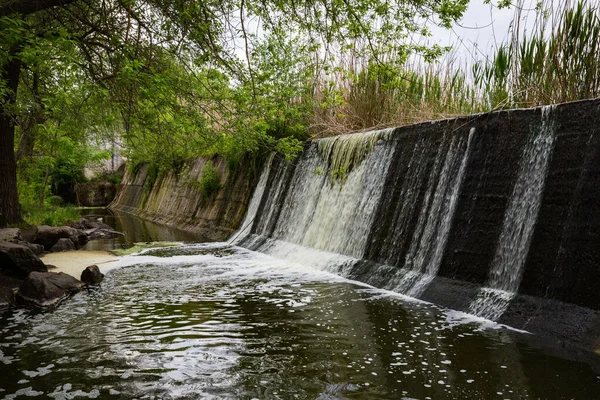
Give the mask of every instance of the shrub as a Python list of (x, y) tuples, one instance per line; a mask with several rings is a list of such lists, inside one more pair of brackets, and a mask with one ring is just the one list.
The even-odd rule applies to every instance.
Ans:
[(198, 186), (202, 197), (205, 201), (215, 195), (217, 191), (221, 188), (219, 170), (215, 167), (213, 165), (211, 161), (207, 161), (202, 170)]

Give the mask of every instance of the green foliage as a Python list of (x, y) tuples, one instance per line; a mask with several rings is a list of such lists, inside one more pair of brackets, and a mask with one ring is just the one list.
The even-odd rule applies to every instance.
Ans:
[(302, 143), (297, 139), (293, 137), (284, 137), (278, 141), (276, 149), (279, 152), (284, 155), (286, 161), (289, 162), (296, 158), (296, 157), (303, 149)]
[(197, 184), (197, 186), (203, 199), (206, 200), (213, 198), (221, 187), (219, 171), (212, 163), (209, 159), (203, 167), (201, 174), (200, 179)]
[(68, 221), (74, 221), (78, 220), (80, 216), (77, 208), (73, 206), (64, 206), (52, 205), (47, 202), (44, 206), (34, 205), (24, 206), (22, 213), (23, 219), (28, 223), (35, 226), (41, 225), (58, 226), (62, 226)]
[[(204, 1), (200, 2), (143, 0), (104, 2), (52, 2), (54, 7), (48, 12), (45, 2), (35, 3), (40, 12), (0, 16), (0, 69), (4, 73), (10, 60), (18, 60), (21, 66), (19, 87), (15, 97), (4, 79), (0, 79), (0, 111), (16, 122), (15, 138), (22, 203), (42, 205), (56, 185), (84, 180), (83, 167), (109, 156), (103, 147), (106, 143), (123, 142), (123, 153), (132, 169), (143, 163), (151, 163), (157, 168), (152, 184), (159, 173), (179, 172), (190, 158), (220, 154), (234, 167), (244, 156), (259, 157), (271, 151), (280, 151), (289, 162), (302, 150), (302, 142), (316, 132), (311, 115), (321, 103), (313, 101), (320, 81), (334, 74), (337, 67), (336, 57), (346, 54), (359, 55), (376, 66), (386, 53), (391, 67), (402, 65), (410, 54), (417, 53), (428, 59), (438, 57), (444, 49), (406, 44), (408, 33), (427, 33), (417, 21), (436, 16), (444, 26), (461, 17), (466, 7), (466, 0), (389, 1), (385, 0), (354, 1), (322, 0), (316, 1)], [(389, 70), (376, 71), (374, 65), (369, 74), (377, 81), (395, 79)], [(343, 102), (341, 92), (332, 88), (326, 99), (336, 108)], [(240, 58), (238, 46), (242, 42), (245, 54)]]
[(547, 13), (540, 5), (537, 9), (536, 31), (520, 39), (518, 30), (514, 30), (510, 45), (500, 46), (491, 62), (482, 62), (473, 67), (476, 86), (489, 96), (488, 104), (490, 108), (503, 108), (528, 107), (596, 97), (600, 95), (600, 22), (600, 9), (583, 0), (573, 4), (567, 1), (564, 7), (553, 13)]

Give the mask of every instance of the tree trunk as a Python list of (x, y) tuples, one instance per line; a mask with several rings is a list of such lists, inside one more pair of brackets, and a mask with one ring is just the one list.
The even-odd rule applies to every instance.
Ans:
[[(13, 118), (9, 110), (1, 106), (0, 111), (0, 227), (21, 222), (20, 206), (18, 197), (17, 184), (16, 165), (14, 143), (15, 126)], [(15, 104), (18, 84), (21, 70), (21, 62), (12, 51), (12, 58), (1, 72), (2, 78), (7, 84), (7, 87), (12, 91), (4, 99), (9, 106)]]
[[(36, 67), (33, 71), (31, 92), (33, 101), (33, 106), (30, 112), (20, 121), (19, 125), (21, 132), (21, 136), (18, 145), (18, 149), (15, 156), (16, 157), (17, 167), (25, 167), (30, 163), (28, 159), (32, 157), (35, 144), (35, 140), (39, 125), (43, 124), (46, 120), (44, 113), (44, 106), (41, 100), (39, 89), (40, 82), (39, 71)], [(20, 173), (25, 172), (25, 168), (18, 169)], [(23, 165), (19, 165), (22, 159), (24, 159)]]

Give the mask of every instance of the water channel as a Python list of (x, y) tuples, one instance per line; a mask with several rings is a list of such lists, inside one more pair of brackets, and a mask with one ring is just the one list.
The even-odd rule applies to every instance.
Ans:
[(65, 399), (79, 398), (152, 399), (596, 399), (600, 398), (600, 356), (541, 341), (533, 335), (508, 329), (494, 323), (341, 278), (308, 265), (295, 264), (225, 243), (203, 243), (201, 238), (119, 214), (103, 214), (104, 220), (127, 232), (125, 239), (92, 243), (91, 247), (117, 248), (131, 246), (134, 242), (164, 240), (186, 242), (179, 246), (145, 250), (122, 258), (117, 266), (108, 271), (101, 289), (77, 294), (52, 312), (39, 313), (23, 309), (8, 311), (0, 316), (0, 397), (7, 399), (31, 397)]

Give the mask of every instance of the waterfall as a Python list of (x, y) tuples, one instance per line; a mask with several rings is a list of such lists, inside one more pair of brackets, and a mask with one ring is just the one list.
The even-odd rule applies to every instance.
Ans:
[(334, 137), (313, 142), (303, 154), (295, 167), (279, 168), (268, 190), (263, 194), (256, 192), (255, 198), (262, 198), (262, 209), (258, 210), (252, 230), (255, 234), (242, 238), (241, 245), (293, 261), (311, 260), (323, 268), (338, 268), (345, 263), (362, 259), (378, 202), (383, 193), (386, 171), (395, 146), (384, 145), (393, 130), (388, 129), (367, 133)]
[(269, 173), (275, 154), (276, 153), (271, 153), (268, 157), (263, 168), (258, 182), (248, 207), (244, 220), (242, 223), (238, 232), (231, 237), (230, 242), (237, 244), (239, 239), (249, 235), (262, 199), (264, 194)]
[(470, 312), (489, 319), (496, 320), (502, 315), (517, 292), (523, 275), (526, 260), (541, 204), (544, 187), (555, 138), (554, 125), (549, 117), (551, 108), (546, 106), (542, 111), (542, 121), (540, 126), (534, 134), (530, 135), (522, 153), (519, 173), (505, 213), (501, 232), (486, 284), (470, 306)]
[[(321, 267), (348, 275), (353, 275), (352, 268), (358, 260), (363, 259), (379, 203), (386, 194), (384, 188), (392, 157), (399, 151), (411, 153), (407, 176), (401, 190), (400, 214), (395, 221), (400, 231), (393, 236), (405, 236), (409, 219), (419, 217), (406, 256), (397, 270), (404, 274), (394, 290), (417, 297), (436, 275), (442, 260), (471, 150), (475, 129), (471, 128), (468, 135), (457, 135), (452, 132), (443, 133), (439, 144), (431, 140), (418, 141), (412, 150), (389, 143), (393, 130), (386, 130), (322, 139), (310, 145), (295, 167), (279, 168), (270, 188), (266, 192), (263, 186), (268, 178), (262, 177), (246, 220), (256, 213), (253, 234), (243, 239), (242, 245), (273, 255), (295, 261), (311, 261)], [(419, 188), (425, 188), (424, 199), (420, 202)], [(262, 211), (256, 205), (263, 196)], [(387, 244), (391, 249), (395, 246), (394, 242)], [(435, 160), (429, 161), (433, 153)]]
[(417, 298), (422, 293), (437, 274), (440, 266), (457, 203), (458, 196), (464, 177), (465, 171), (471, 148), (471, 144), (475, 129), (471, 128), (465, 145), (464, 137), (453, 135), (450, 140), (448, 149), (445, 154), (440, 150), (436, 158), (430, 175), (428, 188), (423, 203), (415, 231), (405, 262), (405, 267), (411, 270), (405, 275), (397, 290)]

